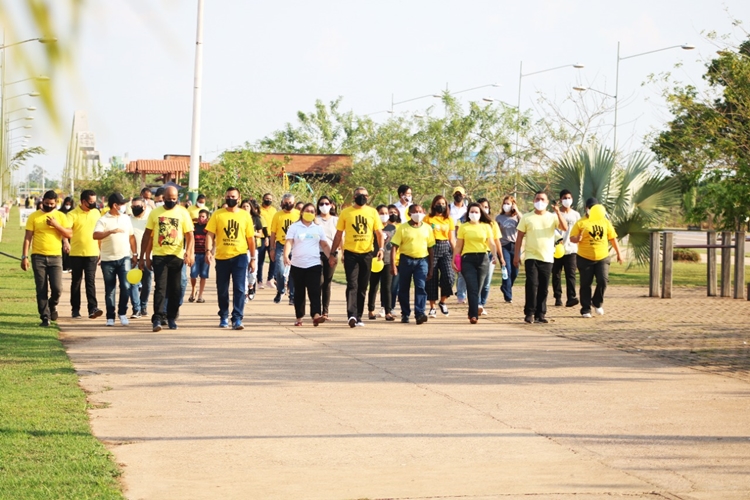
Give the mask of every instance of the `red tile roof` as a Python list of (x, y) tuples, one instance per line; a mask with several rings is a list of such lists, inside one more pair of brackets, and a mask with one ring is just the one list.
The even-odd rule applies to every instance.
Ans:
[(289, 161), (285, 166), (285, 172), (299, 174), (330, 173), (334, 173), (338, 168), (352, 168), (352, 158), (350, 155), (338, 154), (326, 154), (270, 153), (265, 155), (265, 158), (269, 160), (278, 160), (283, 163)]
[[(160, 174), (169, 173), (188, 173), (190, 166), (189, 161), (183, 160), (136, 160), (130, 162), (126, 168), (126, 172), (131, 173)], [(203, 170), (210, 168), (210, 163), (206, 162), (202, 162), (199, 167)]]

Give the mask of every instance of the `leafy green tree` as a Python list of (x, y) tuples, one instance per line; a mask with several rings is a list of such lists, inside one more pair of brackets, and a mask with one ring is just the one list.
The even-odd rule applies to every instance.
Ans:
[(674, 117), (654, 141), (651, 148), (658, 158), (679, 180), (683, 194), (683, 206), (687, 220), (696, 223), (704, 222), (707, 217), (713, 218), (717, 228), (727, 230), (740, 230), (748, 225), (750, 218), (750, 149), (750, 38), (734, 50), (724, 50), (708, 64), (703, 79), (708, 83), (708, 91), (701, 93), (694, 85), (675, 86), (668, 96), (671, 111)]
[(605, 207), (620, 240), (628, 236), (628, 243), (637, 263), (647, 262), (649, 255), (649, 229), (660, 226), (671, 210), (680, 205), (680, 190), (677, 178), (655, 170), (653, 158), (643, 153), (630, 154), (623, 167), (618, 163), (612, 151), (599, 145), (590, 144), (571, 151), (558, 160), (548, 173), (546, 186), (529, 180), (529, 187), (534, 190), (548, 189), (552, 200), (561, 189), (568, 189), (573, 193), (574, 207), (583, 214), (585, 208), (585, 201), (593, 196)]

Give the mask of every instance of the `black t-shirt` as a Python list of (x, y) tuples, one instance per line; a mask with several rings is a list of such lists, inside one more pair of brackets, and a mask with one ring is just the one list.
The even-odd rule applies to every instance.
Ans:
[(205, 254), (206, 248), (206, 224), (194, 223), (194, 252), (197, 254)]

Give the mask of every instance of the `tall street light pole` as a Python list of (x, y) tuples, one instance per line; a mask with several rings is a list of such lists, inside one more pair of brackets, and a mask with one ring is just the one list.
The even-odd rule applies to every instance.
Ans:
[(580, 63), (568, 64), (533, 72), (524, 74), (523, 71), (523, 60), (520, 63), (519, 75), (518, 94), (517, 106), (518, 120), (516, 127), (515, 149), (516, 151), (516, 156), (514, 182), (514, 197), (517, 197), (518, 177), (520, 171), (519, 138), (521, 115), (521, 105), (522, 83), (524, 77), (530, 76), (542, 73), (568, 68), (583, 69), (584, 65)]
[(617, 149), (617, 128), (618, 118), (619, 74), (620, 61), (642, 56), (658, 52), (679, 48), (686, 50), (692, 50), (696, 47), (687, 43), (679, 45), (675, 45), (658, 49), (622, 57), (620, 55), (620, 43), (618, 40), (617, 49), (615, 91), (614, 126), (613, 130), (614, 140), (614, 148), (615, 154)]
[(203, 22), (204, 0), (198, 0), (198, 12), (196, 42), (194, 77), (193, 110), (189, 183), (189, 194), (191, 202), (194, 204), (197, 199), (199, 186), (200, 152), (201, 98), (202, 74), (203, 44)]

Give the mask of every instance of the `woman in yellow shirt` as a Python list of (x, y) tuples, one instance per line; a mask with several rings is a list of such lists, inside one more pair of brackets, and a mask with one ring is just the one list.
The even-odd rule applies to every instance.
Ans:
[(428, 299), (430, 303), (429, 317), (435, 317), (437, 313), (436, 303), (440, 290), (440, 301), (438, 305), (444, 315), (449, 315), (449, 311), (445, 302), (452, 294), (452, 288), (454, 281), (454, 275), (451, 261), (455, 242), (455, 224), (449, 214), (448, 202), (444, 196), (438, 195), (433, 198), (428, 216), (424, 218), (424, 223), (432, 228), (436, 244), (434, 248), (433, 270), (432, 277), (426, 284)]
[(491, 212), (491, 206), (488, 198), (480, 198), (476, 201), (480, 206), (485, 214), (491, 219), (491, 224), (493, 235), (493, 240), (496, 246), (498, 259), (495, 259), (494, 255), (489, 255), (490, 263), (487, 276), (480, 292), (479, 311), (479, 315), (487, 315), (486, 308), (486, 304), (489, 297), (491, 285), (491, 280), (496, 267), (497, 260), (500, 260), (502, 267), (506, 266), (503, 256), (501, 244), (501, 231)]
[(471, 324), (476, 324), (478, 320), (480, 291), (489, 270), (490, 254), (495, 255), (497, 251), (491, 224), (491, 218), (483, 211), (478, 203), (471, 203), (468, 208), (467, 218), (468, 222), (463, 224), (459, 227), (455, 249), (455, 254), (461, 255), (461, 273), (466, 283), (468, 304), (468, 316)]

